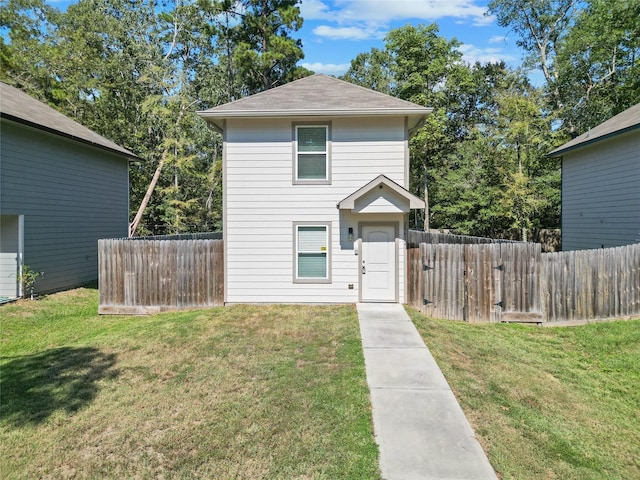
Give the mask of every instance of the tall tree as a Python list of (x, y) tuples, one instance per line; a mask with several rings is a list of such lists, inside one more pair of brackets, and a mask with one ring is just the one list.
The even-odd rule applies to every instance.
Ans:
[(162, 224), (170, 227), (173, 232), (193, 230), (198, 227), (186, 221), (193, 210), (203, 206), (203, 200), (193, 196), (195, 192), (185, 186), (185, 179), (194, 180), (202, 176), (206, 177), (206, 173), (197, 169), (197, 154), (188, 151), (191, 143), (190, 130), (183, 125), (195, 116), (194, 106), (198, 105), (194, 80), (203, 65), (210, 62), (211, 48), (210, 30), (206, 28), (206, 19), (196, 5), (176, 0), (170, 8), (166, 8), (157, 17), (158, 37), (164, 53), (163, 59), (151, 67), (141, 80), (159, 88), (159, 94), (145, 98), (143, 106), (162, 133), (162, 139), (154, 153), (158, 160), (155, 171), (130, 227), (130, 236), (135, 233), (142, 219), (148, 203), (161, 178), (165, 163), (172, 168), (159, 192), (164, 200), (160, 205)]
[(0, 6), (0, 77), (3, 81), (12, 84), (33, 96), (51, 104), (53, 100), (52, 92), (56, 83), (48, 71), (48, 66), (42, 59), (47, 58), (51, 55), (52, 43), (43, 39), (51, 39), (51, 31), (55, 28), (60, 12), (41, 0), (9, 0)]
[(541, 98), (521, 72), (509, 70), (503, 63), (469, 65), (463, 62), (458, 42), (440, 38), (436, 25), (414, 27), (408, 26), (389, 32), (384, 50), (358, 55), (343, 78), (365, 86), (381, 89), (405, 99), (435, 108), (433, 112), (411, 139), (411, 190), (425, 195), (429, 208), (423, 218), (411, 218), (414, 226), (449, 228), (464, 234), (506, 236), (512, 228), (524, 233), (528, 228), (557, 225), (559, 169), (557, 165), (544, 156), (550, 149), (551, 122), (545, 116)]
[(303, 22), (298, 5), (301, 0), (241, 0), (242, 14), (242, 22), (236, 27), (236, 46), (233, 58), (238, 74), (243, 78), (245, 89), (242, 93), (246, 95), (269, 89), (295, 79), (297, 75), (306, 73), (296, 68), (296, 63), (304, 57), (301, 41), (290, 37), (288, 33), (298, 31), (301, 27)]
[(558, 163), (545, 157), (553, 144), (553, 135), (550, 121), (545, 115), (539, 92), (530, 85), (526, 77), (521, 72), (508, 70), (504, 64), (475, 65), (473, 74), (478, 90), (474, 96), (477, 102), (476, 119), (471, 132), (455, 151), (448, 168), (443, 170), (436, 183), (440, 186), (434, 199), (434, 222), (447, 225), (461, 233), (495, 237), (510, 236), (512, 231), (525, 240), (529, 229), (557, 225), (559, 210), (559, 170)]
[(558, 53), (557, 60), (559, 75), (559, 90), (565, 106), (559, 114), (575, 127), (577, 133), (583, 133), (589, 128), (599, 124), (640, 101), (640, 2), (624, 1), (590, 0), (584, 9), (577, 13), (575, 23), (561, 43)]
[(351, 83), (375, 90), (382, 93), (391, 94), (394, 82), (394, 76), (391, 70), (392, 57), (389, 51), (373, 48), (370, 52), (360, 53), (350, 62), (350, 66), (347, 71), (341, 78)]
[(430, 190), (434, 172), (444, 167), (456, 144), (468, 134), (467, 124), (471, 119), (469, 110), (465, 112), (464, 99), (469, 88), (472, 88), (470, 67), (462, 61), (462, 54), (459, 48), (459, 42), (441, 37), (436, 24), (414, 27), (409, 25), (391, 31), (386, 38), (386, 48), (392, 59), (390, 68), (395, 76), (391, 92), (400, 98), (422, 105), (433, 107), (433, 112), (428, 118), (423, 128), (411, 138), (412, 156), (412, 187), (414, 191), (422, 193), (427, 206), (423, 220), (424, 229), (429, 230), (431, 226), (430, 209)]
[[(147, 212), (145, 232), (154, 232), (155, 226), (167, 222), (158, 212), (166, 209), (161, 205), (168, 204), (193, 211), (193, 203), (186, 195), (194, 195), (198, 202), (199, 220), (206, 219), (216, 203), (210, 200), (211, 190), (204, 179), (194, 183), (195, 179), (207, 178), (209, 169), (215, 170), (212, 160), (206, 160), (213, 135), (195, 117), (196, 95), (206, 82), (204, 73), (212, 63), (211, 39), (203, 25), (212, 18), (199, 13), (194, 4), (174, 3), (159, 11), (153, 2), (142, 0), (81, 0), (73, 4), (63, 13), (48, 7), (37, 0), (13, 0), (2, 11), (3, 27), (9, 28), (8, 41), (3, 44), (4, 62), (3, 76), (8, 81), (47, 101), (60, 110), (94, 130), (139, 154), (146, 161), (132, 165), (130, 171), (131, 205), (138, 208), (151, 177), (160, 182), (160, 191)], [(198, 154), (188, 153), (178, 145), (193, 145), (193, 138), (199, 138)], [(162, 192), (179, 177), (181, 194)], [(160, 176), (163, 157), (172, 168), (170, 174)], [(186, 191), (186, 185), (199, 188), (196, 192)], [(192, 167), (195, 157), (197, 168)]]
[(619, 0), (493, 0), (489, 2), (489, 12), (497, 16), (499, 24), (512, 29), (518, 35), (518, 44), (529, 54), (527, 62), (540, 68), (545, 78), (547, 94), (550, 100), (547, 105), (548, 113), (560, 120), (567, 135), (576, 136), (634, 104), (640, 101), (640, 85), (637, 81), (640, 67), (640, 4), (633, 1)]
[(528, 60), (541, 69), (550, 92), (555, 108), (561, 109), (564, 105), (559, 88), (559, 73), (557, 68), (556, 57), (560, 43), (570, 27), (574, 12), (581, 0), (491, 0), (488, 5), (489, 13), (496, 15), (500, 26), (511, 28), (518, 36), (517, 44), (529, 54)]

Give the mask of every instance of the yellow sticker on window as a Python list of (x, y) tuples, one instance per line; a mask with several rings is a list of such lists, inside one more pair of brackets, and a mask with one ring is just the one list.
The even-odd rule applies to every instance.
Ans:
[(326, 251), (327, 249), (327, 247), (325, 246), (323, 246), (321, 247), (320, 248), (321, 251)]

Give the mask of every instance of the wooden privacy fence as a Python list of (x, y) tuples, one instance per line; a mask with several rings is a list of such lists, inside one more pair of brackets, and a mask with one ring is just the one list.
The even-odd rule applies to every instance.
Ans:
[(540, 244), (524, 243), (475, 244), (431, 244), (410, 245), (407, 253), (408, 269), (408, 302), (428, 315), (438, 318), (471, 321), (509, 321), (546, 322), (627, 317), (640, 314), (640, 244), (609, 249), (541, 254)]
[(640, 243), (627, 246), (614, 248), (550, 253), (542, 255), (542, 286), (544, 294), (543, 307), (546, 321), (583, 320), (640, 316)]
[(224, 259), (224, 247), (223, 240), (210, 239), (202, 240), (150, 240), (128, 239), (107, 239), (98, 241), (99, 285), (99, 314), (146, 314), (180, 309), (223, 305)]

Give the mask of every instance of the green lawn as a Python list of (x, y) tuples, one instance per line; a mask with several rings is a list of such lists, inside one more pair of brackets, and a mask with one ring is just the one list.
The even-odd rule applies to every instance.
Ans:
[(492, 464), (502, 479), (576, 479), (640, 479), (640, 320), (601, 323), (569, 328), (540, 328), (501, 324), (476, 325), (429, 319), (412, 309), (407, 310), (444, 373), (470, 421)]
[(1, 478), (30, 478), (373, 479), (379, 479), (377, 450), (374, 439), (356, 311), (353, 306), (317, 307), (289, 306), (242, 306), (142, 317), (97, 315), (97, 290), (79, 289), (32, 301), (25, 301), (1, 307), (2, 324), (0, 340), (1, 419), (0, 424)]
[[(356, 314), (354, 306), (240, 306), (143, 317), (97, 315), (97, 290), (80, 289), (1, 307), (0, 362), (0, 477), (9, 478), (379, 479), (377, 449), (375, 445)], [(513, 325), (476, 325), (428, 319), (414, 310), (407, 309), (449, 381), (501, 479), (640, 479), (640, 320), (587, 325), (583, 327), (543, 329)]]

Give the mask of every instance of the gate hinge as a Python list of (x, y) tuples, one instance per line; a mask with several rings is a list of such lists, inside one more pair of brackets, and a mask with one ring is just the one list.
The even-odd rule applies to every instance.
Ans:
[(504, 308), (504, 304), (503, 301), (500, 301), (494, 304), (494, 305), (498, 306), (502, 308)]
[(423, 298), (423, 305), (433, 304), (433, 302), (425, 298)]
[(435, 268), (433, 267), (428, 266), (430, 265), (424, 264), (423, 264), (423, 271), (431, 270)]
[(502, 264), (496, 267), (493, 268), (496, 269), (500, 271), (504, 271), (504, 265)]

